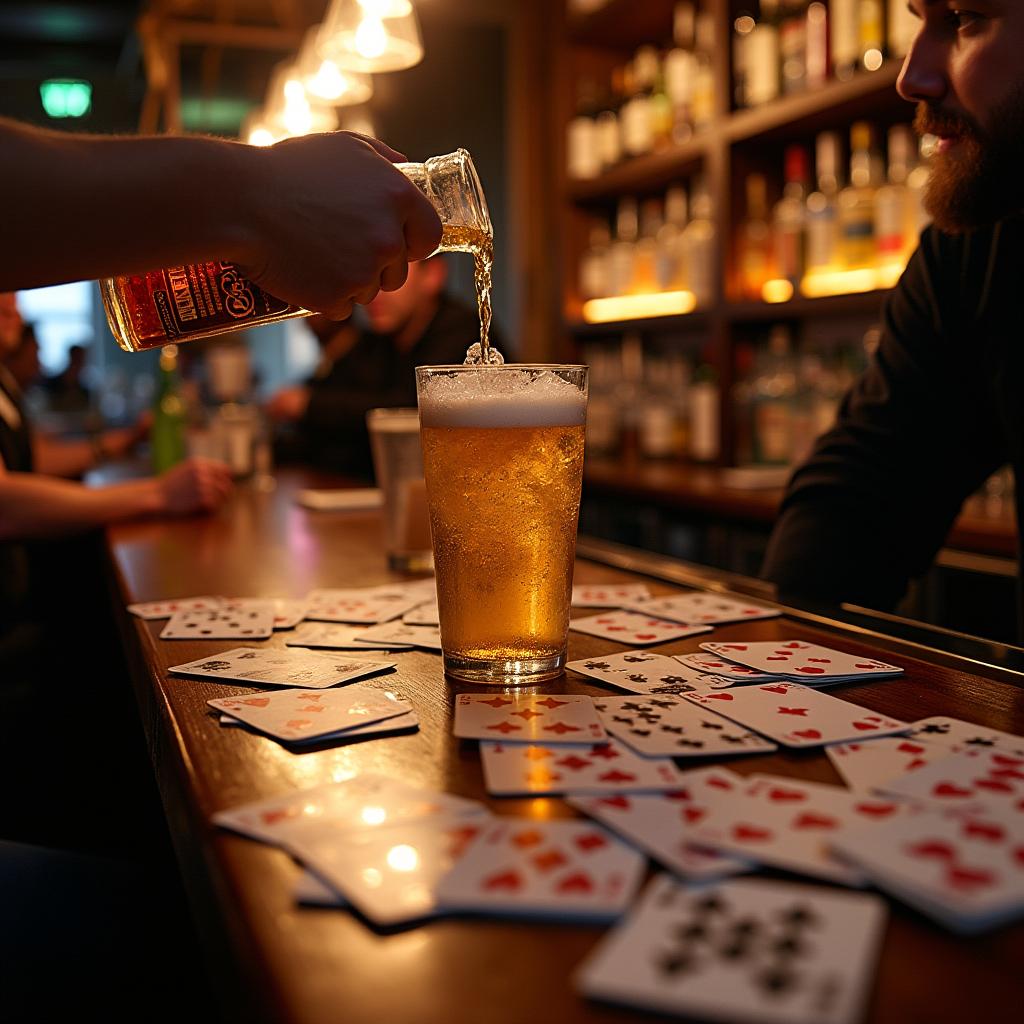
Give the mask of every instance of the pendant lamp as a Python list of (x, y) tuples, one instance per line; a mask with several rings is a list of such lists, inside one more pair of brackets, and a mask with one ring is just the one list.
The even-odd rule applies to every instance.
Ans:
[(331, 0), (317, 44), (320, 57), (331, 61), (344, 71), (375, 73), (403, 70), (419, 63), (424, 55), (417, 16), (410, 0)]
[(368, 75), (355, 71), (342, 71), (334, 61), (321, 57), (318, 51), (318, 38), (323, 26), (317, 24), (307, 31), (296, 61), (296, 73), (312, 102), (337, 106), (356, 105), (368, 101), (373, 94), (372, 81)]

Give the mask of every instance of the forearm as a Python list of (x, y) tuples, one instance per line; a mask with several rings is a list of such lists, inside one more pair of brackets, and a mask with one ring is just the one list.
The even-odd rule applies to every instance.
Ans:
[(166, 501), (157, 479), (147, 479), (93, 489), (80, 484), (32, 474), (7, 473), (0, 476), (0, 540), (42, 538), (71, 534), (126, 519), (165, 512)]
[[(5, 206), (4, 246), (0, 248), (0, 291), (27, 288), (73, 280), (111, 276), (209, 259), (239, 259), (246, 253), (246, 217), (241, 210), (246, 200), (248, 166), (260, 156), (249, 146), (206, 138), (127, 138), (75, 135), (39, 130), (0, 118), (0, 189), (10, 200)], [(46, 196), (45, 215), (40, 217), (40, 197)]]
[(58, 440), (37, 434), (33, 443), (34, 472), (48, 476), (64, 478), (77, 478), (97, 464), (96, 453), (92, 442), (85, 440)]

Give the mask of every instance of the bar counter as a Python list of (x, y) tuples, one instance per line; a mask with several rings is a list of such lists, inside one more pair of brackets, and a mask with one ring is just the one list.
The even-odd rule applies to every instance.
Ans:
[[(217, 724), (205, 701), (243, 689), (201, 680), (169, 677), (166, 668), (238, 645), (232, 641), (160, 641), (162, 623), (139, 620), (123, 610), (127, 602), (205, 594), (245, 597), (300, 597), (314, 587), (358, 587), (393, 581), (383, 558), (379, 512), (310, 512), (295, 503), (298, 488), (326, 483), (296, 472), (280, 472), (272, 492), (243, 485), (215, 516), (122, 524), (109, 530), (110, 585), (161, 795), (212, 979), (228, 1020), (302, 1023), (397, 1024), (647, 1021), (651, 1015), (590, 1003), (574, 992), (571, 975), (605, 931), (605, 927), (451, 918), (386, 934), (373, 930), (347, 910), (299, 908), (291, 896), (300, 870), (284, 852), (210, 826), (211, 813), (253, 800), (370, 770), (487, 803), (497, 813), (542, 819), (575, 815), (560, 798), (487, 798), (476, 743), (451, 736), (453, 684), (444, 679), (439, 655), (422, 651), (395, 654), (398, 670), (386, 679), (413, 702), (422, 722), (418, 733), (293, 754), (271, 740)], [(968, 939), (956, 936), (888, 898), (890, 916), (866, 1017), (873, 1024), (1010, 1020), (1024, 1003), (1024, 923)], [(907, 720), (941, 714), (1024, 735), (1024, 675), (940, 649), (898, 639), (879, 630), (794, 611), (778, 619), (715, 628), (715, 640), (795, 638), (817, 641), (859, 654), (880, 651), (907, 669), (903, 678), (837, 688), (869, 708)], [(659, 559), (628, 558), (600, 544), (581, 542), (575, 582), (646, 581), (657, 594), (681, 589), (658, 571)], [(822, 751), (747, 756), (727, 762), (739, 773), (766, 771), (836, 784), (841, 782)], [(569, 659), (622, 651), (621, 645), (570, 631)], [(547, 692), (611, 693), (570, 673), (543, 687)], [(732, 580), (690, 567), (681, 578), (719, 590)], [(653, 647), (669, 654), (694, 650), (702, 636)], [(283, 646), (280, 632), (260, 645)]]

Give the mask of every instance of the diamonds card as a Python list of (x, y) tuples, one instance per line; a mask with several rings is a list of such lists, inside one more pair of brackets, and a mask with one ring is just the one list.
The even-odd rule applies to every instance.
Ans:
[(590, 743), (604, 741), (606, 734), (591, 697), (582, 695), (492, 694), (463, 694), (456, 696), (453, 734), (466, 739), (503, 739), (510, 741), (553, 743)]

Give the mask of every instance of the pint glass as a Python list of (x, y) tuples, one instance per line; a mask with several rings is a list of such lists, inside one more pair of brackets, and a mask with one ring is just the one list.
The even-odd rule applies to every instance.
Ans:
[(425, 476), (433, 546), (445, 672), (459, 679), (500, 684), (533, 683), (559, 674), (564, 666), (583, 463), (588, 369), (582, 366), (509, 364), (420, 367), (416, 370)]

